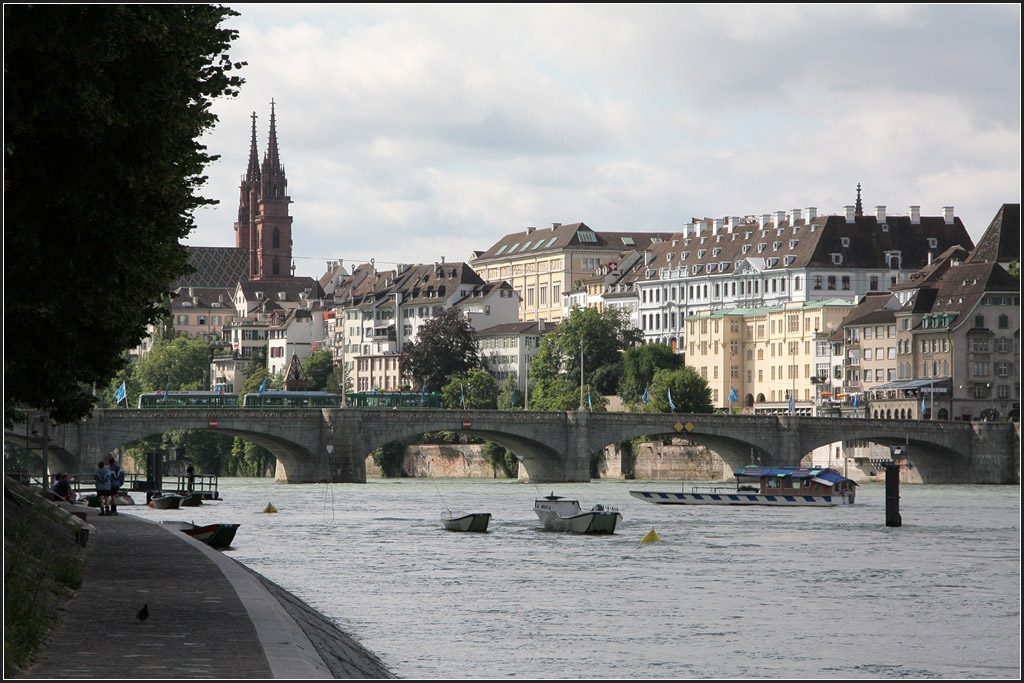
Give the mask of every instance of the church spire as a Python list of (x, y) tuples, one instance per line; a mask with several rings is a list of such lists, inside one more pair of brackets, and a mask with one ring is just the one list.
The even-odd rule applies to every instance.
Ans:
[(863, 216), (863, 208), (861, 196), (861, 185), (859, 182), (857, 185), (857, 193), (855, 209), (855, 216)]
[(259, 182), (260, 176), (259, 157), (258, 152), (256, 130), (256, 120), (257, 116), (255, 112), (252, 112), (251, 142), (248, 166), (245, 179), (251, 183)]
[[(264, 178), (268, 180), (270, 186), (278, 185), (282, 195), (286, 193), (285, 190), (286, 182), (283, 168), (280, 161), (276, 128), (276, 121), (275, 104), (272, 99), (271, 108), (268, 147), (264, 158), (262, 170)], [(280, 184), (272, 181), (280, 179)]]

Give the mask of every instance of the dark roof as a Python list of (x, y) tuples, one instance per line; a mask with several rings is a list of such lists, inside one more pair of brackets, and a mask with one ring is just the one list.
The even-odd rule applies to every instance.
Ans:
[(500, 324), (481, 330), (476, 333), (477, 338), (492, 336), (531, 333), (539, 334), (543, 335), (556, 330), (557, 325), (549, 322), (545, 323), (542, 331), (540, 328), (537, 321), (526, 321), (524, 322), (513, 322)]
[[(755, 220), (714, 231), (709, 227), (698, 233), (676, 233), (670, 240), (651, 246), (653, 257), (646, 269), (654, 272), (641, 279), (658, 279), (659, 269), (687, 266), (692, 274), (696, 265), (701, 272), (731, 273), (745, 260), (762, 265), (766, 271), (781, 271), (787, 268), (887, 269), (886, 252), (900, 252), (902, 269), (916, 269), (927, 265), (929, 259), (955, 245), (970, 250), (974, 245), (959, 218), (948, 224), (943, 217), (921, 217), (919, 223), (912, 223), (910, 216), (888, 216), (883, 224), (874, 216), (856, 216), (853, 222), (847, 222), (845, 215), (818, 216), (809, 222), (801, 218), (794, 222), (768, 223), (761, 227)], [(841, 264), (834, 263), (832, 254), (841, 255)], [(929, 238), (933, 239), (936, 247), (930, 245)]]
[(305, 294), (305, 300), (323, 299), (324, 294), (317, 280), (309, 277), (296, 277), (276, 280), (249, 280), (239, 283), (245, 298), (251, 302), (258, 299), (257, 293), (263, 292), (264, 296), (264, 301), (271, 302), (283, 301), (288, 302), (297, 302), (303, 299), (300, 295)]
[(514, 258), (525, 255), (543, 254), (568, 248), (618, 252), (624, 249), (645, 249), (658, 240), (668, 239), (672, 233), (620, 232), (596, 232), (583, 222), (568, 224), (557, 224), (549, 228), (534, 229), (530, 227), (523, 231), (506, 235), (474, 260), (479, 261)]
[(186, 247), (189, 255), (188, 262), (196, 272), (181, 277), (171, 286), (171, 290), (181, 287), (229, 287), (233, 289), (239, 282), (248, 278), (249, 255), (247, 250), (234, 247)]
[(902, 312), (926, 313), (956, 313), (957, 317), (951, 322), (950, 327), (956, 327), (964, 323), (986, 293), (1000, 292), (1019, 295), (1020, 283), (999, 264), (992, 262), (976, 262), (950, 267), (939, 281), (930, 286), (921, 288), (909, 302), (903, 307)]
[(1020, 209), (1020, 204), (1003, 204), (968, 259), (969, 262), (990, 262), (1007, 263), (1020, 260), (1020, 232), (1021, 228)]
[(873, 292), (865, 295), (857, 305), (843, 320), (842, 326), (848, 326), (869, 325), (891, 323), (895, 321), (895, 313), (898, 308), (898, 302), (894, 305), (889, 305), (896, 300), (890, 292)]

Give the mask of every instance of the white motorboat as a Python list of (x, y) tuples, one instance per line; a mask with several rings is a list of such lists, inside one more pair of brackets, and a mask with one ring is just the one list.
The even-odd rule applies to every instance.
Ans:
[(597, 503), (590, 511), (583, 511), (578, 500), (552, 495), (536, 499), (534, 510), (546, 530), (563, 531), (578, 533), (613, 534), (621, 515), (617, 509)]
[(472, 513), (454, 512), (448, 510), (441, 512), (441, 521), (445, 529), (452, 531), (475, 532), (486, 532), (491, 515), (490, 513)]

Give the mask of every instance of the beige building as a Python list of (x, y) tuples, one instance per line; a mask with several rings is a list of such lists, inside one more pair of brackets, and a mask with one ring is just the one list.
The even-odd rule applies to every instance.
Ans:
[(543, 320), (557, 322), (567, 315), (568, 307), (564, 295), (578, 287), (577, 283), (592, 277), (600, 266), (616, 267), (619, 254), (626, 250), (645, 250), (653, 243), (668, 239), (670, 233), (642, 233), (596, 232), (583, 223), (555, 224), (550, 228), (528, 228), (524, 231), (507, 235), (470, 263), (486, 282), (508, 281), (520, 298), (519, 319), (523, 321)]
[[(686, 319), (686, 364), (699, 372), (708, 382), (714, 406), (722, 408), (742, 407), (745, 412), (764, 414), (788, 412), (792, 395), (794, 413), (814, 415), (818, 401), (817, 343), (823, 334), (837, 329), (854, 305), (842, 300), (823, 300), (810, 302), (792, 302), (776, 307), (719, 310), (699, 313)], [(736, 402), (729, 401), (734, 389)]]

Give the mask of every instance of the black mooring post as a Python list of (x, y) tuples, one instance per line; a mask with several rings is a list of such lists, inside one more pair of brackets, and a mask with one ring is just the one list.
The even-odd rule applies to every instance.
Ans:
[(886, 491), (886, 526), (893, 527), (900, 527), (902, 523), (899, 507), (899, 502), (900, 498), (899, 491), (900, 484), (899, 480), (900, 466), (896, 464), (887, 464), (885, 473)]

